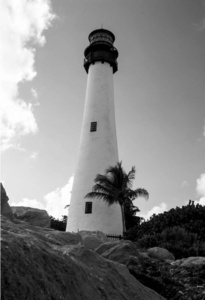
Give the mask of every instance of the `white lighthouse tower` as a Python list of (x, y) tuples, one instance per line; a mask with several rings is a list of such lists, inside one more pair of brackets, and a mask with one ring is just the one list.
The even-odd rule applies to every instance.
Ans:
[(78, 156), (77, 166), (74, 175), (74, 180), (70, 205), (66, 231), (77, 232), (78, 230), (101, 231), (107, 234), (122, 234), (122, 220), (120, 206), (116, 204), (109, 206), (102, 200), (84, 198), (87, 193), (91, 192), (94, 184), (94, 180), (97, 174), (104, 174), (106, 169), (110, 166), (114, 166), (118, 160), (118, 154), (115, 119), (113, 79), (113, 75), (118, 69), (117, 59), (118, 55), (118, 51), (113, 45), (115, 38), (112, 32), (104, 29), (99, 29), (90, 33), (89, 37), (90, 45), (84, 50), (84, 68), (88, 74), (84, 112)]

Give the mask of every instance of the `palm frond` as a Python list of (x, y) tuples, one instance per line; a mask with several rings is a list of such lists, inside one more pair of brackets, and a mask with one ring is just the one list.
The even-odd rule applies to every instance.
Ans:
[(111, 205), (116, 202), (114, 198), (115, 197), (110, 196), (109, 194), (97, 192), (91, 192), (87, 194), (84, 198), (96, 199), (100, 199), (106, 202), (107, 202), (108, 205)]
[(116, 162), (118, 163), (114, 166), (110, 166), (110, 167), (106, 169), (106, 175), (112, 180), (113, 184), (114, 187), (115, 185), (115, 188), (119, 188), (118, 189), (122, 187), (124, 179), (124, 171), (122, 167), (122, 162)]
[(147, 199), (149, 198), (149, 194), (147, 190), (142, 188), (139, 188), (135, 190), (136, 196), (137, 197), (145, 197), (143, 198)]
[(136, 212), (140, 212), (139, 208), (137, 207), (131, 210), (134, 215)]
[(104, 185), (102, 186), (107, 186), (109, 189), (109, 187), (113, 187), (113, 178), (110, 176), (105, 175), (97, 174), (96, 178), (94, 180), (95, 183), (98, 183)]
[(93, 192), (102, 192), (108, 194), (112, 194), (112, 192), (113, 190), (108, 187), (103, 185), (104, 184), (97, 183), (93, 186), (92, 191)]
[(127, 189), (126, 189), (125, 193), (125, 197), (127, 201), (131, 201), (132, 202), (137, 196), (136, 190), (133, 190), (129, 188)]
[(132, 182), (135, 178), (135, 174), (136, 172), (135, 165), (134, 167), (133, 165), (131, 170), (127, 175), (127, 186), (130, 188), (132, 188)]

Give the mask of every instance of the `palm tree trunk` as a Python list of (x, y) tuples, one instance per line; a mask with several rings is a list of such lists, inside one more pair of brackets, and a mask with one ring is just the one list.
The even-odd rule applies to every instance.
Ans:
[(119, 206), (121, 206), (122, 219), (123, 233), (123, 238), (125, 236), (126, 230), (125, 218), (124, 211), (124, 205), (123, 204)]

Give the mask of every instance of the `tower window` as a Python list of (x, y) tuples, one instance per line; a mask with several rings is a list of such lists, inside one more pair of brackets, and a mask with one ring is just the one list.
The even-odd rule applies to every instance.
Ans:
[(91, 122), (90, 131), (91, 132), (97, 131), (97, 122)]
[(91, 215), (92, 211), (92, 202), (86, 202), (85, 205), (85, 214), (89, 214), (90, 213)]

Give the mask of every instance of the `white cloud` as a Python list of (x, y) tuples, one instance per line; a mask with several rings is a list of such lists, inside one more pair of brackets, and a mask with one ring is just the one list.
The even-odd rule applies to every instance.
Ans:
[(45, 202), (46, 202), (45, 208), (48, 212), (50, 216), (51, 214), (53, 217), (61, 219), (62, 215), (67, 215), (68, 213), (68, 208), (65, 209), (65, 206), (70, 204), (71, 193), (72, 189), (74, 176), (72, 176), (66, 185), (53, 191), (49, 193), (45, 196), (44, 197)]
[(152, 208), (152, 209), (145, 213), (143, 213), (139, 212), (137, 215), (145, 219), (146, 220), (150, 219), (150, 218), (153, 214), (157, 214), (156, 215), (165, 212), (163, 211), (167, 211), (168, 208), (166, 203), (162, 202), (159, 206), (156, 206)]
[(6, 150), (12, 147), (17, 148), (18, 141), (19, 137), (32, 133), (36, 133), (38, 128), (36, 120), (33, 111), (33, 104), (27, 102), (19, 97), (19, 83), (32, 80), (37, 74), (34, 68), (35, 58), (35, 50), (34, 45), (36, 44), (45, 45), (45, 37), (43, 34), (44, 30), (48, 29), (54, 16), (51, 12), (51, 5), (49, 0), (37, 0), (33, 1), (23, 0), (19, 1), (15, 0), (8, 0), (1, 2), (1, 74), (1, 85), (0, 89), (1, 105), (1, 123), (2, 145), (2, 151)]
[(202, 173), (198, 179), (197, 178), (197, 183), (196, 190), (199, 196), (205, 196), (205, 173)]
[(66, 205), (70, 204), (71, 193), (72, 189), (74, 176), (71, 176), (68, 182), (65, 186), (61, 187), (60, 187), (49, 193), (43, 197), (43, 201), (41, 202), (35, 199), (31, 199), (25, 198), (21, 200), (23, 201), (17, 202), (11, 202), (10, 205), (13, 206), (21, 206), (37, 208), (47, 210), (48, 214), (58, 219), (62, 219), (62, 215), (67, 215), (68, 213), (68, 208), (64, 209)]
[(40, 202), (35, 199), (33, 199), (23, 198), (22, 201), (18, 202), (12, 202), (11, 201), (10, 206), (20, 206), (29, 207), (41, 209), (45, 209), (44, 205)]
[(31, 93), (34, 99), (37, 99), (38, 97), (37, 91), (33, 88), (31, 88)]
[(199, 200), (195, 201), (198, 203), (202, 205), (205, 205), (205, 173), (202, 173), (198, 179), (197, 178), (196, 185), (196, 191), (199, 198), (200, 196)]
[(35, 152), (35, 151), (31, 153), (30, 158), (32, 159), (36, 159), (38, 156), (38, 152)]
[(198, 201), (195, 201), (195, 205), (197, 203), (201, 205), (205, 206), (205, 197), (201, 197)]

